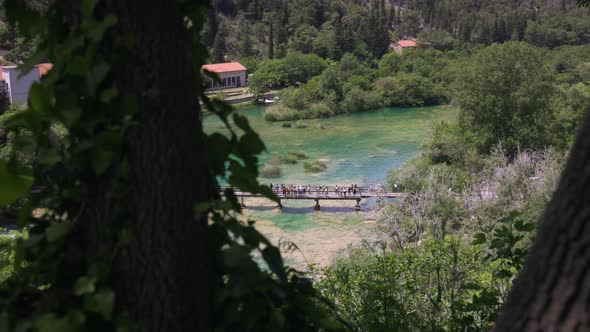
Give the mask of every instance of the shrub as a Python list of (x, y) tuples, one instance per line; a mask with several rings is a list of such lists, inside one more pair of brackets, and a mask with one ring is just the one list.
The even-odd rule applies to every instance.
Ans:
[(263, 166), (260, 170), (260, 177), (267, 178), (277, 178), (281, 177), (282, 173), (282, 171), (280, 167), (276, 165), (272, 164), (270, 164)]
[(268, 163), (272, 165), (289, 164), (297, 164), (299, 159), (298, 157), (289, 153), (290, 154), (284, 155), (274, 155), (269, 158)]
[(327, 165), (323, 162), (319, 161), (315, 161), (313, 162), (307, 162), (303, 164), (304, 170), (307, 173), (318, 173), (323, 172), (327, 169)]
[(267, 121), (289, 121), (327, 117), (331, 116), (337, 113), (333, 110), (325, 103), (316, 103), (305, 109), (300, 110), (292, 109), (283, 104), (271, 106), (265, 109), (264, 118)]
[(308, 159), (308, 155), (303, 151), (292, 151), (288, 152), (288, 154), (300, 160)]
[(308, 126), (306, 122), (300, 120), (296, 122), (295, 122), (294, 126), (296, 127), (294, 128), (303, 129), (308, 127)]

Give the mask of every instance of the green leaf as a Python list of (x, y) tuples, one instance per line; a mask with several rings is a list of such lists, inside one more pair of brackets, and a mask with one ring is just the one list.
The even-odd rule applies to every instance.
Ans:
[(45, 231), (46, 236), (48, 241), (50, 242), (54, 242), (62, 238), (69, 233), (73, 225), (71, 222), (67, 222), (63, 221), (65, 222), (59, 222), (51, 224)]
[(29, 193), (33, 180), (32, 173), (29, 169), (21, 168), (16, 169), (10, 168), (7, 162), (3, 160), (0, 160), (0, 184), (0, 206), (10, 204)]
[(74, 286), (74, 294), (77, 295), (81, 295), (93, 293), (95, 291), (95, 287), (96, 279), (93, 277), (85, 276), (77, 279)]
[(36, 320), (35, 325), (37, 331), (42, 332), (50, 332), (57, 331), (70, 332), (78, 331), (85, 319), (83, 315), (79, 311), (71, 312), (63, 318), (59, 318), (53, 313), (49, 313), (42, 316)]
[(262, 250), (262, 255), (269, 267), (277, 276), (281, 281), (286, 282), (287, 277), (284, 269), (283, 262), (282, 258), (279, 251), (275, 246), (269, 246)]
[(37, 162), (42, 165), (47, 166), (51, 166), (55, 164), (61, 160), (61, 158), (56, 149), (48, 148), (50, 149), (43, 148), (38, 151), (37, 158)]
[(522, 221), (519, 221), (514, 224), (515, 229), (522, 232), (529, 232), (535, 229), (535, 224), (533, 223), (526, 223)]
[(101, 92), (100, 96), (100, 100), (105, 103), (110, 101), (113, 98), (117, 96), (118, 92), (118, 91), (116, 87), (112, 87), (110, 88), (105, 90)]
[(97, 0), (85, 0), (83, 1), (82, 2), (82, 11), (83, 17), (90, 18), (92, 17), (92, 14), (98, 2)]
[(508, 270), (504, 269), (501, 269), (495, 273), (495, 277), (496, 276), (500, 278), (507, 278), (507, 279), (512, 277), (513, 275), (513, 273)]
[(101, 175), (111, 166), (114, 157), (114, 153), (110, 151), (101, 150), (95, 149), (93, 155), (94, 160), (93, 165), (95, 171), (97, 175)]
[(84, 308), (90, 312), (96, 313), (100, 315), (107, 320), (111, 320), (112, 316), (113, 308), (115, 297), (114, 291), (109, 290), (103, 290), (93, 295), (89, 295), (85, 296), (84, 301)]
[(477, 233), (479, 234), (475, 234), (475, 238), (472, 242), (471, 244), (473, 245), (477, 245), (485, 243), (486, 239), (486, 235), (482, 233)]
[(51, 99), (52, 101), (51, 95), (44, 86), (39, 83), (34, 83), (31, 87), (29, 94), (29, 99), (28, 97), (29, 104), (33, 110), (40, 112), (47, 112), (51, 105)]

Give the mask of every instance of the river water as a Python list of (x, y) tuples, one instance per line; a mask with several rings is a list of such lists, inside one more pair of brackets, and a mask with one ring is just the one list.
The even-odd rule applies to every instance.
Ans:
[[(268, 122), (263, 119), (263, 106), (254, 106), (237, 111), (246, 116), (252, 126), (265, 142), (268, 151), (261, 156), (262, 165), (273, 154), (285, 154), (290, 151), (303, 151), (309, 156), (309, 160), (321, 160), (327, 162), (328, 168), (325, 172), (317, 174), (304, 173), (302, 162), (295, 165), (282, 165), (282, 177), (275, 179), (261, 179), (262, 183), (271, 183), (325, 185), (367, 185), (386, 182), (388, 171), (399, 167), (419, 153), (420, 146), (430, 134), (433, 123), (443, 120), (451, 120), (458, 114), (454, 108), (444, 107), (386, 108), (365, 112), (348, 114), (325, 119), (305, 120), (306, 128), (284, 128), (282, 122)], [(270, 220), (286, 231), (296, 231), (319, 225), (323, 221), (338, 220), (356, 221), (365, 218), (362, 214), (350, 213), (355, 202), (325, 202), (321, 212), (313, 212), (313, 201), (286, 201), (283, 212), (275, 211), (272, 206), (258, 202), (249, 205), (247, 215), (256, 220)], [(214, 116), (207, 116), (204, 120), (205, 132), (224, 131), (224, 125)]]
[[(446, 107), (387, 108), (365, 112), (348, 114), (325, 119), (305, 120), (306, 128), (284, 128), (281, 122), (268, 122), (263, 119), (263, 107), (257, 106), (237, 110), (249, 119), (250, 124), (266, 143), (267, 151), (261, 157), (261, 167), (272, 154), (285, 154), (291, 151), (304, 151), (309, 157), (309, 161), (323, 160), (329, 168), (324, 172), (317, 174), (305, 173), (301, 162), (295, 165), (282, 165), (282, 177), (277, 179), (261, 179), (262, 183), (284, 184), (343, 185), (357, 184), (361, 186), (386, 182), (388, 171), (399, 167), (405, 162), (418, 155), (421, 144), (429, 137), (433, 124), (442, 120), (451, 121), (458, 114), (454, 108)], [(372, 223), (370, 212), (354, 212), (355, 201), (333, 202), (321, 202), (322, 208), (320, 212), (313, 211), (314, 201), (283, 201), (283, 211), (275, 210), (273, 204), (260, 199), (247, 199), (245, 217), (256, 221), (260, 230), (273, 240), (286, 237), (297, 244), (313, 264), (325, 265), (333, 253), (340, 250), (350, 242), (359, 241), (367, 223)], [(207, 116), (204, 120), (205, 132), (224, 131), (224, 125), (214, 116)], [(370, 202), (363, 202), (364, 211), (370, 210)], [(320, 261), (313, 260), (317, 256)]]

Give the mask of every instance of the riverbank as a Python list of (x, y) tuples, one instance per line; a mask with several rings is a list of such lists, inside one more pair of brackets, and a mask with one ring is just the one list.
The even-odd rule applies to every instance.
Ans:
[[(287, 264), (299, 270), (308, 270), (310, 265), (317, 267), (326, 267), (343, 254), (349, 246), (366, 241), (373, 243), (381, 239), (382, 233), (378, 230), (375, 219), (370, 209), (360, 212), (356, 212), (350, 202), (330, 201), (323, 202), (322, 211), (314, 211), (306, 206), (309, 202), (299, 204), (289, 201), (282, 211), (274, 210), (274, 203), (262, 198), (248, 198), (245, 202), (247, 206), (244, 210), (244, 220), (255, 219), (255, 228), (268, 238), (273, 244), (281, 247), (281, 251)], [(298, 217), (305, 212), (312, 221), (308, 222)], [(269, 213), (260, 215), (261, 210)]]
[[(207, 96), (211, 99), (215, 99), (220, 100), (237, 108), (240, 108), (254, 105), (257, 103), (256, 99), (256, 95), (250, 92), (248, 87), (240, 87), (238, 88), (234, 88), (219, 90), (215, 90), (207, 92)], [(277, 94), (279, 90), (271, 90), (267, 92), (262, 94), (259, 98), (266, 99), (273, 99)], [(209, 112), (205, 107), (203, 111), (209, 114)], [(201, 106), (205, 106), (204, 105), (201, 101)]]

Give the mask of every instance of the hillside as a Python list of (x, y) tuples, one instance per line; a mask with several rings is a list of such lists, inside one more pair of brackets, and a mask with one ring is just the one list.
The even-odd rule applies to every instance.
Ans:
[(451, 48), (459, 42), (469, 42), (487, 44), (512, 40), (524, 40), (536, 46), (551, 48), (562, 45), (578, 45), (590, 42), (590, 15), (588, 9), (577, 8), (574, 0), (509, 0), (487, 1), (447, 0), (372, 0), (368, 1), (350, 0), (266, 0), (246, 1), (216, 0), (208, 13), (202, 35), (206, 45), (212, 49), (213, 61), (253, 57), (264, 58), (282, 57), (290, 50), (316, 54), (324, 58), (337, 59), (348, 52), (364, 58), (371, 57), (379, 58), (388, 51), (390, 40), (415, 37), (438, 48)]

